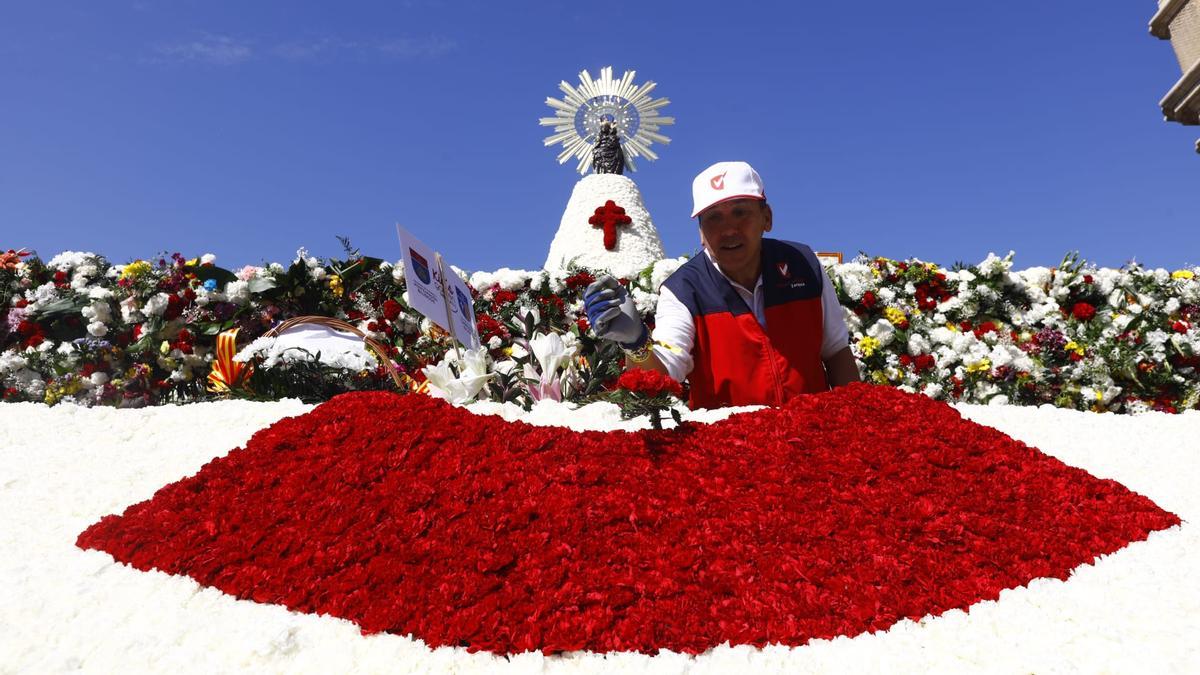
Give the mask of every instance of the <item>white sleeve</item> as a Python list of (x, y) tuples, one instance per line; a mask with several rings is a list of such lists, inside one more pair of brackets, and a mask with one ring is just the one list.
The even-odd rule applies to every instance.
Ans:
[[(822, 360), (826, 360), (849, 345), (849, 335), (844, 316), (843, 309), (838, 300), (833, 281), (825, 275), (823, 279), (822, 303), (823, 317), (823, 337), (820, 355)], [(825, 274), (823, 269), (820, 274)]]
[(656, 343), (653, 348), (654, 353), (667, 369), (670, 376), (675, 380), (682, 383), (690, 373), (693, 367), (692, 349), (695, 337), (695, 329), (694, 320), (686, 306), (665, 286), (660, 286), (658, 302), (655, 314), (655, 326), (652, 336), (654, 341), (669, 345), (673, 350)]

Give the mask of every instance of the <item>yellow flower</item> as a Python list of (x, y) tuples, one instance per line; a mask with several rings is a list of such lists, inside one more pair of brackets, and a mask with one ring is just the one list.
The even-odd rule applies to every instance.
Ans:
[(872, 356), (878, 349), (881, 346), (878, 340), (869, 336), (865, 336), (860, 339), (858, 345), (863, 356), (868, 357)]
[(328, 276), (328, 285), (332, 293), (337, 297), (342, 297), (344, 290), (341, 277), (336, 274)]
[(134, 279), (148, 272), (152, 269), (151, 265), (146, 261), (140, 259), (135, 262), (125, 265), (120, 275), (119, 279)]
[(164, 340), (160, 345), (159, 352), (164, 355), (168, 354), (172, 350), (168, 341)]
[(876, 370), (871, 373), (871, 378), (874, 383), (879, 384), (889, 384), (888, 379), (886, 374), (882, 371)]
[(1085, 354), (1085, 347), (1079, 344), (1074, 341), (1071, 341), (1064, 345), (1064, 350), (1070, 352), (1074, 351), (1077, 355), (1082, 356)]
[(888, 307), (883, 310), (884, 317), (891, 323), (897, 326), (906, 321), (906, 316), (904, 312), (897, 308), (893, 307)]
[(986, 372), (990, 370), (991, 366), (990, 360), (986, 358), (981, 359), (981, 360), (967, 366), (966, 371), (968, 373), (973, 373)]
[(76, 377), (70, 376), (67, 379), (57, 380), (51, 383), (47, 388), (44, 397), (44, 402), (48, 405), (53, 405), (60, 401), (63, 397), (75, 395), (82, 389), (82, 381)]
[(1191, 270), (1182, 269), (1173, 272), (1171, 276), (1173, 279), (1180, 280), (1188, 280), (1193, 279), (1195, 275)]

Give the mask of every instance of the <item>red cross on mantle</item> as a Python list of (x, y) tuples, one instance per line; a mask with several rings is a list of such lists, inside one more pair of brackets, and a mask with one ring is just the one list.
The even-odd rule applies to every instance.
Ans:
[(606, 249), (611, 250), (615, 249), (616, 243), (616, 225), (631, 225), (631, 219), (622, 207), (616, 205), (614, 201), (608, 199), (603, 206), (595, 209), (594, 215), (589, 218), (588, 222), (595, 227), (602, 227), (604, 232), (604, 245)]

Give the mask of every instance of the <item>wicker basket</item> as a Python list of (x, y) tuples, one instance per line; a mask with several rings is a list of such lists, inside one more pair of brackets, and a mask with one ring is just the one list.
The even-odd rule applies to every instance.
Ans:
[(306, 324), (322, 326), (340, 332), (349, 333), (359, 337), (374, 354), (379, 361), (386, 366), (391, 377), (397, 388), (403, 391), (411, 389), (404, 376), (398, 371), (388, 355), (386, 348), (377, 341), (367, 336), (360, 330), (351, 324), (344, 321), (327, 317), (310, 315), (294, 317), (284, 321), (264, 333), (264, 337), (277, 337), (289, 329)]

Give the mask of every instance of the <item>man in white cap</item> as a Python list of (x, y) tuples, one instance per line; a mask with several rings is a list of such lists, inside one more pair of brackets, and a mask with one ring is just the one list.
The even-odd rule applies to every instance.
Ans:
[(694, 211), (704, 252), (693, 257), (661, 285), (652, 339), (626, 290), (611, 277), (601, 277), (585, 291), (585, 307), (596, 336), (616, 341), (626, 350), (628, 366), (655, 370), (689, 383), (690, 404), (693, 409), (755, 404), (780, 405), (794, 396), (822, 391), (861, 379), (848, 343), (848, 333), (835, 292), (811, 249), (807, 245), (762, 237), (772, 229), (772, 216), (759, 174), (746, 162), (719, 162), (699, 174), (693, 182)]

